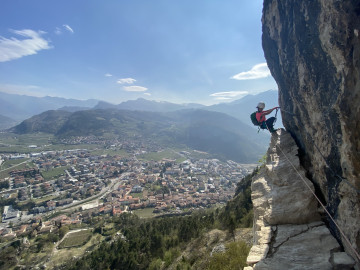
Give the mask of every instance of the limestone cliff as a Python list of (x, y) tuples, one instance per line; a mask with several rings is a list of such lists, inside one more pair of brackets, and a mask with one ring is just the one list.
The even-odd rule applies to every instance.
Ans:
[(298, 148), (290, 134), (283, 130), (278, 130), (272, 137), (268, 151), (266, 165), (262, 167), (252, 183), (252, 198), (254, 210), (254, 243), (246, 262), (251, 266), (247, 269), (266, 270), (276, 269), (280, 270), (285, 269), (351, 269), (354, 265), (354, 260), (344, 252), (323, 221), (324, 213), (318, 207), (318, 203), (313, 193), (315, 189), (311, 181), (307, 179), (305, 170), (300, 165), (298, 154)]
[(279, 102), (283, 110), (283, 120), (285, 128), (293, 135), (301, 151), (301, 161), (315, 184), (332, 214), (354, 246), (360, 251), (360, 196), (357, 192), (360, 188), (360, 71), (360, 41), (359, 37), (360, 25), (360, 1), (317, 0), (313, 1), (295, 1), (265, 0), (263, 12), (263, 46), (268, 65), (279, 87)]
[[(275, 0), (264, 0), (263, 13), (263, 48), (269, 68), (279, 87), (279, 103), (282, 108), (283, 125), (292, 136), (299, 148), (299, 158), (303, 173), (313, 183), (316, 193), (359, 255), (360, 251), (360, 87), (360, 0), (321, 0), (305, 1), (291, 0), (287, 1)], [(350, 256), (357, 256), (331, 220), (324, 216), (324, 220), (333, 235)], [(309, 231), (319, 227), (307, 224)], [(286, 220), (276, 224), (292, 223)], [(302, 244), (311, 247), (308, 242)]]

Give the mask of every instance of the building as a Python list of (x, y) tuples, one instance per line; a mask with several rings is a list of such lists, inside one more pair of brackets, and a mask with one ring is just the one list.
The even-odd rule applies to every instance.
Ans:
[(20, 211), (13, 208), (11, 204), (10, 206), (4, 206), (4, 210), (2, 218), (4, 219), (2, 220), (6, 220), (14, 218), (18, 218), (20, 215)]

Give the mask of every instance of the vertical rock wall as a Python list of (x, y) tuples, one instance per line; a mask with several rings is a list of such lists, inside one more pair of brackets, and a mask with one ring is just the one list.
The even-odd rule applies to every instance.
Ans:
[(259, 171), (252, 183), (252, 198), (254, 210), (254, 244), (251, 249), (247, 261), (249, 267), (244, 269), (264, 270), (317, 269), (352, 269), (354, 262), (345, 252), (341, 252), (339, 244), (321, 219), (317, 205), (317, 200), (313, 194), (314, 187), (310, 180), (306, 178), (304, 169), (300, 165), (298, 154), (298, 148), (290, 134), (282, 129), (272, 135), (271, 143), (267, 155), (267, 163)]
[[(316, 192), (344, 232), (354, 248), (360, 253), (360, 111), (360, 0), (319, 0), (305, 1), (291, 0), (287, 1), (275, 0), (264, 0), (263, 13), (263, 47), (268, 65), (279, 87), (279, 103), (282, 108), (283, 124), (293, 137), (299, 147), (300, 160), (307, 173), (308, 178), (315, 184)], [(329, 225), (334, 236), (343, 243), (346, 251), (353, 255), (334, 225), (330, 221)]]

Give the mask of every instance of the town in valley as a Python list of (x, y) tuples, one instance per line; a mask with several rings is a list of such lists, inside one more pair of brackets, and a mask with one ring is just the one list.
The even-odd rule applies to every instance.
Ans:
[[(89, 223), (93, 217), (105, 215), (116, 216), (126, 212), (141, 215), (142, 211), (151, 216), (170, 215), (184, 215), (196, 209), (214, 207), (223, 204), (233, 197), (237, 183), (257, 166), (254, 164), (242, 164), (229, 160), (221, 161), (202, 152), (194, 150), (175, 150), (139, 140), (107, 140), (92, 136), (72, 138), (62, 141), (66, 149), (44, 150), (42, 145), (26, 145), (28, 151), (15, 153), (0, 153), (1, 173), (1, 200), (3, 209), (0, 233), (2, 241), (12, 240), (30, 234), (34, 235), (53, 232), (65, 225), (76, 225)], [(91, 147), (85, 148), (84, 144)]]

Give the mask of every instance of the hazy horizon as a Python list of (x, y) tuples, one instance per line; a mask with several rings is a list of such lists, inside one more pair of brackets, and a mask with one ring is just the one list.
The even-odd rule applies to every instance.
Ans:
[(248, 94), (254, 94), (278, 88), (267, 67), (261, 43), (261, 24), (262, 0), (246, 2), (232, 0), (224, 2), (208, 1), (170, 1), (161, 0), (154, 2), (143, 1), (133, 2), (112, 0), (102, 3), (93, 0), (72, 2), (66, 1), (51, 3), (44, 0), (34, 2), (13, 1), (4, 3), (0, 12), (0, 91), (9, 93), (36, 96), (48, 96), (82, 100), (87, 99), (97, 99), (116, 104), (141, 97), (153, 100), (170, 102), (179, 104), (188, 103), (196, 103), (207, 105), (236, 100)]

